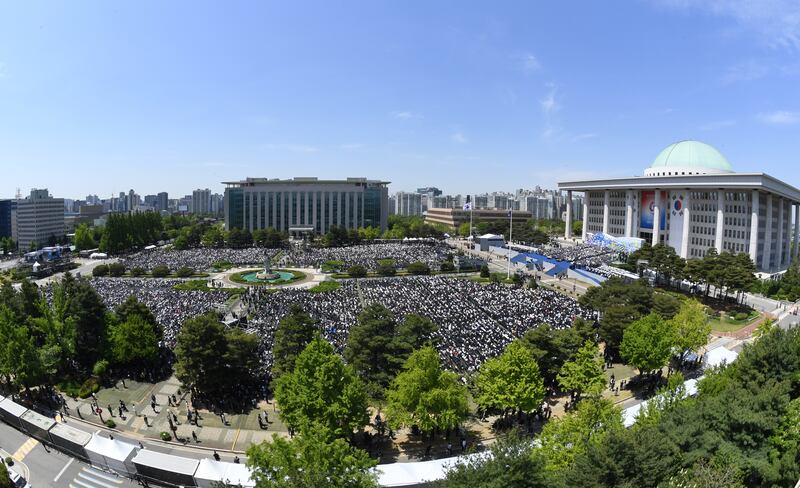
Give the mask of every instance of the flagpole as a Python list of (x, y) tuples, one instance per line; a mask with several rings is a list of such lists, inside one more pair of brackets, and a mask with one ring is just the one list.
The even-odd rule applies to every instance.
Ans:
[(509, 236), (507, 260), (507, 279), (510, 278), (511, 246), (513, 231), (513, 205), (512, 208), (509, 212), (510, 224)]

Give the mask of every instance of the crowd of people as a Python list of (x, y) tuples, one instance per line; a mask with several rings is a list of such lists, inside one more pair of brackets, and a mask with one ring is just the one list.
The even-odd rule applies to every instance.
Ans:
[[(302, 290), (284, 290), (269, 293), (259, 288), (252, 288), (244, 295), (243, 302), (250, 318), (249, 327), (262, 338), (264, 351), (271, 351), (271, 342), (280, 319), (287, 314), (292, 304), (298, 304), (313, 318), (317, 320), (323, 335), (339, 352), (344, 349), (350, 328), (357, 322), (357, 317), (363, 306), (369, 303), (381, 303), (394, 312), (400, 321), (407, 314), (415, 313), (431, 319), (439, 328), (436, 335), (439, 350), (445, 367), (464, 373), (474, 371), (484, 361), (501, 353), (507, 344), (538, 324), (547, 323), (556, 328), (569, 327), (576, 316), (590, 318), (593, 313), (581, 307), (572, 299), (551, 290), (511, 288), (498, 284), (483, 285), (467, 280), (439, 276), (431, 277), (388, 278), (364, 280), (360, 282), (344, 282), (339, 289), (326, 293), (312, 293)], [(271, 367), (273, 359), (269, 355), (263, 358), (265, 368)]]
[(579, 244), (572, 246), (560, 246), (556, 244), (539, 247), (537, 251), (541, 254), (549, 258), (561, 261), (569, 261), (577, 266), (599, 268), (600, 266), (607, 265), (620, 258), (619, 252), (607, 247), (603, 247), (590, 244)]
[(91, 278), (91, 284), (109, 308), (114, 308), (125, 301), (129, 296), (133, 296), (149, 308), (163, 329), (164, 335), (164, 345), (170, 348), (174, 347), (177, 335), (183, 322), (188, 319), (212, 311), (223, 311), (225, 302), (230, 296), (224, 291), (195, 291), (177, 290), (172, 287), (181, 280), (159, 279), (127, 279)]
[(208, 248), (177, 250), (160, 248), (140, 251), (119, 260), (127, 269), (140, 268), (151, 270), (157, 266), (166, 265), (170, 270), (174, 271), (182, 267), (187, 267), (196, 271), (208, 270), (216, 263), (226, 262), (236, 265), (263, 264), (266, 259), (272, 259), (279, 251), (278, 249), (252, 248), (243, 249), (221, 248)]
[(445, 260), (450, 250), (448, 246), (437, 241), (423, 243), (416, 242), (408, 243), (381, 243), (328, 248), (296, 247), (284, 255), (283, 262), (288, 265), (319, 268), (325, 263), (331, 261), (339, 261), (343, 263), (343, 270), (355, 265), (360, 265), (369, 270), (375, 270), (379, 265), (379, 260), (390, 259), (394, 261), (394, 267), (403, 268), (414, 262), (423, 262), (433, 269), (438, 269), (441, 262)]

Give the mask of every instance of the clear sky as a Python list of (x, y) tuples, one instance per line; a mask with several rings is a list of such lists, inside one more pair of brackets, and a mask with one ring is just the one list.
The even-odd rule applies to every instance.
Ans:
[(432, 185), (454, 194), (555, 185), (555, 181), (582, 177), (639, 175), (665, 145), (680, 139), (698, 139), (718, 147), (738, 171), (764, 171), (800, 187), (800, 2), (793, 0), (490, 1), (224, 1), (4, 2), (0, 7), (0, 197), (13, 196), (16, 188), (47, 187), (57, 196), (79, 199), (92, 192), (104, 197), (132, 188), (142, 195), (165, 190), (175, 197), (202, 186), (222, 191), (221, 181), (254, 176), (368, 177), (392, 180), (391, 192)]

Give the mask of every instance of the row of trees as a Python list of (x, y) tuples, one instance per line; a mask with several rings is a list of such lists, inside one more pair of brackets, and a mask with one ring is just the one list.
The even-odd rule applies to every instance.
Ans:
[(647, 261), (647, 268), (656, 273), (656, 281), (662, 281), (669, 287), (673, 280), (687, 279), (702, 286), (707, 296), (711, 286), (727, 295), (731, 291), (739, 294), (751, 288), (755, 281), (756, 268), (750, 256), (746, 253), (733, 254), (727, 251), (720, 253), (714, 248), (709, 249), (702, 258), (686, 260), (677, 255), (675, 251), (671, 246), (661, 243), (653, 246), (646, 243), (642, 248), (630, 254), (625, 267), (631, 271), (639, 271), (639, 261)]
[[(280, 231), (271, 227), (263, 229), (256, 229), (251, 233), (248, 229), (243, 230), (238, 228), (234, 228), (228, 231), (224, 231), (220, 226), (215, 225), (208, 228), (202, 235), (200, 243), (203, 247), (218, 248), (226, 247), (233, 248), (243, 248), (255, 246), (266, 248), (277, 248), (284, 247), (288, 240), (288, 233)], [(175, 246), (179, 248), (177, 240)], [(189, 243), (187, 238), (187, 247), (189, 247)]]
[(800, 477), (800, 378), (800, 329), (788, 331), (774, 328), (753, 345), (747, 346), (733, 365), (707, 373), (699, 385), (699, 394), (694, 398), (687, 396), (680, 373), (673, 375), (657, 397), (651, 400), (630, 429), (623, 428), (621, 411), (606, 400), (590, 398), (580, 402), (576, 410), (548, 422), (536, 441), (514, 434), (502, 438), (491, 447), (492, 455), (473, 458), (454, 466), (443, 480), (433, 485), (443, 488), (466, 488), (476, 486), (501, 486), (535, 488), (582, 487), (724, 487), (728, 488), (793, 486)]
[(18, 292), (6, 282), (0, 291), (0, 372), (7, 381), (28, 388), (42, 384), (54, 384), (66, 378), (84, 379), (89, 372), (102, 377), (110, 367), (131, 372), (141, 372), (154, 366), (158, 356), (162, 330), (147, 307), (131, 297), (111, 313), (86, 279), (78, 280), (67, 273), (61, 281), (53, 284), (50, 304), (39, 292), (36, 285), (24, 280)]
[(795, 261), (784, 274), (776, 279), (770, 279), (759, 281), (753, 284), (751, 291), (757, 292), (774, 299), (794, 302), (800, 299), (800, 262)]

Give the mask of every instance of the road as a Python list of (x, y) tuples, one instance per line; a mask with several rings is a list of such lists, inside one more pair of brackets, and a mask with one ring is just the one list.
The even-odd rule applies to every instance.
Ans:
[(23, 475), (34, 488), (54, 487), (59, 488), (126, 488), (139, 486), (134, 482), (94, 468), (54, 449), (46, 448), (40, 443), (0, 421), (0, 447), (3, 457), (13, 455), (16, 459), (12, 469)]

